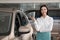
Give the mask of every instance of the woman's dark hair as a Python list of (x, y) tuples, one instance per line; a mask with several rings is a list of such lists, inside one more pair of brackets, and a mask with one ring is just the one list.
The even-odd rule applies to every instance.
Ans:
[(47, 16), (48, 14), (48, 9), (46, 5), (41, 5), (40, 8), (39, 12), (40, 14), (40, 18), (42, 16), (41, 9), (42, 7), (46, 7), (47, 9)]

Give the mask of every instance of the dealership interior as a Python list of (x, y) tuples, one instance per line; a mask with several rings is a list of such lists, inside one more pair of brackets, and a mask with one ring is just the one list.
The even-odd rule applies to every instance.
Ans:
[[(40, 7), (42, 4), (46, 4), (48, 8), (48, 14), (49, 16), (53, 17), (54, 20), (53, 27), (52, 31), (51, 31), (51, 40), (60, 40), (60, 3), (0, 3), (0, 16), (1, 18), (0, 18), (0, 40), (3, 36), (6, 36), (9, 35), (10, 31), (12, 27), (11, 28), (9, 27), (9, 24), (10, 22), (9, 21), (11, 20), (9, 19), (9, 21), (8, 20), (7, 21), (5, 20), (6, 23), (4, 23), (4, 20), (5, 18), (7, 19), (11, 17), (7, 17), (6, 15), (10, 16), (9, 15), (12, 15), (12, 14), (8, 14), (8, 13), (13, 13), (13, 11), (19, 10), (23, 12), (27, 15), (27, 17), (29, 17), (29, 16), (34, 16), (35, 18), (38, 18), (39, 17), (39, 9), (40, 9)], [(34, 29), (33, 35), (32, 35), (32, 40), (36, 40), (36, 32), (35, 32), (35, 29), (33, 28)], [(28, 18), (29, 19), (29, 21), (33, 21), (31, 19)], [(4, 18), (3, 16), (5, 15), (6, 17)], [(15, 35), (18, 36), (18, 35)], [(32, 22), (31, 23), (32, 24)], [(18, 23), (17, 24), (18, 25)], [(6, 13), (6, 14), (5, 14)], [(4, 15), (3, 15), (4, 14)], [(14, 14), (13, 14), (14, 15)], [(2, 16), (3, 15), (3, 16)], [(13, 18), (12, 18), (13, 19)], [(7, 22), (8, 22), (8, 23)], [(6, 25), (5, 25), (6, 24)], [(8, 24), (8, 25), (7, 24)], [(8, 26), (8, 27), (7, 27)], [(32, 26), (33, 27), (33, 26)], [(10, 30), (9, 29), (10, 29)], [(19, 35), (20, 36), (20, 35)], [(3, 40), (3, 39), (2, 40)], [(22, 39), (21, 40), (22, 40)]]

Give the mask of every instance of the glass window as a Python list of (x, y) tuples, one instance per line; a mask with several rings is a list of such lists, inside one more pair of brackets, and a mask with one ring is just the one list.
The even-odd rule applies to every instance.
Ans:
[(19, 33), (18, 35), (19, 31), (20, 30), (18, 30), (20, 26), (20, 22), (19, 15), (21, 14), (17, 13), (15, 19), (15, 25), (14, 32), (15, 30), (14, 34), (15, 32), (15, 36), (19, 36)]
[(21, 25), (24, 26), (28, 24), (28, 19), (26, 15), (24, 14), (26, 13), (20, 13), (21, 15)]
[(60, 9), (55, 10), (54, 8), (53, 10), (49, 10), (48, 15), (54, 18), (55, 19), (60, 19)]
[(6, 33), (9, 34), (6, 32), (10, 32), (11, 23), (12, 13), (4, 12), (0, 12), (0, 34)]

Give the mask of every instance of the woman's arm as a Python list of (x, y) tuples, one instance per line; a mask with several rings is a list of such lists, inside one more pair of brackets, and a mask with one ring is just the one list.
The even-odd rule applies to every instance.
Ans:
[(40, 31), (40, 27), (38, 21), (38, 17), (37, 20), (33, 17), (30, 17), (34, 23), (34, 24), (36, 31)]
[(37, 19), (36, 21), (35, 19), (34, 23), (36, 31), (40, 31), (40, 26)]

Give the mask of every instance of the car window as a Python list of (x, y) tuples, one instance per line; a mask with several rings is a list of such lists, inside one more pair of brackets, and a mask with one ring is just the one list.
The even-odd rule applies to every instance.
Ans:
[(28, 18), (24, 13), (20, 13), (21, 15), (21, 25), (24, 26), (28, 24)]
[(31, 15), (31, 17), (35, 17), (35, 13), (37, 12), (32, 11), (34, 12), (31, 12), (27, 13), (28, 19), (31, 20), (30, 17)]
[(29, 20), (32, 20), (28, 17), (31, 16), (32, 16), (36, 18), (41, 17), (38, 15), (40, 15), (38, 10), (29, 10), (25, 11), (26, 14), (27, 15)]
[(6, 12), (0, 12), (0, 35), (10, 34), (8, 33), (10, 33), (11, 24), (12, 20), (11, 22), (12, 18), (12, 13)]
[(15, 24), (18, 28), (19, 24), (19, 20), (18, 17), (20, 16), (16, 15), (15, 22)]
[(21, 25), (21, 21), (20, 20), (21, 18), (19, 13), (17, 13), (15, 19), (15, 26), (14, 31), (15, 29), (15, 36), (19, 36), (19, 30), (18, 30)]
[(54, 18), (55, 19), (60, 19), (60, 10), (56, 10), (52, 9), (54, 10), (49, 10), (48, 15)]

